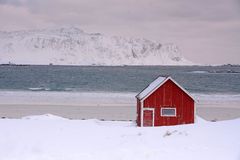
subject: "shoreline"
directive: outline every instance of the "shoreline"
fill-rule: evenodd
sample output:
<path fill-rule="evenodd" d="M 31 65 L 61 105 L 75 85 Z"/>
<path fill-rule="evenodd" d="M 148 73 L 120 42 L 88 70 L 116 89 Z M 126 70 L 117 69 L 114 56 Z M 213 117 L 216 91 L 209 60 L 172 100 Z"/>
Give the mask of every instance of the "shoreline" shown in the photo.
<path fill-rule="evenodd" d="M 114 120 L 121 120 L 125 121 L 127 120 L 134 121 L 136 118 L 136 103 L 135 97 L 136 93 L 121 93 L 99 92 L 45 92 L 5 91 L 0 91 L 0 118 L 19 118 L 32 115 L 51 114 L 71 119 L 91 119 Z M 196 108 L 197 115 L 208 121 L 215 121 L 233 119 L 240 117 L 240 95 L 208 95 L 192 94 L 197 99 L 195 104 Z"/>

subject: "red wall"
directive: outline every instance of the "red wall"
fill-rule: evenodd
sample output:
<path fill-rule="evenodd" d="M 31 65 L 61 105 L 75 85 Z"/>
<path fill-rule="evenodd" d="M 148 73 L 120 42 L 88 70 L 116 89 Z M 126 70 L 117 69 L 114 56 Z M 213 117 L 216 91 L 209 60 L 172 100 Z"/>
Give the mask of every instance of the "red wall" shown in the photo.
<path fill-rule="evenodd" d="M 194 123 L 194 100 L 190 97 L 180 88 L 173 82 L 169 80 L 166 82 L 159 88 L 144 100 L 144 107 L 149 108 L 155 108 L 155 115 L 154 120 L 155 126 L 160 126 L 164 125 L 165 126 L 170 125 L 185 124 Z M 176 117 L 161 117 L 161 107 L 175 107 L 176 109 Z M 140 125 L 140 107 L 139 108 L 137 112 L 138 112 L 137 123 L 139 127 Z"/>

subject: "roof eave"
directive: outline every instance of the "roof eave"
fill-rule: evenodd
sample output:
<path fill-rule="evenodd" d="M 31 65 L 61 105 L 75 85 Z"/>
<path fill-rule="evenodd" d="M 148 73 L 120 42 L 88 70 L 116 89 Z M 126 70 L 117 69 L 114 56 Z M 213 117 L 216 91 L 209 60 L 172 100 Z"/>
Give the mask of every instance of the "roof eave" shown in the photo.
<path fill-rule="evenodd" d="M 139 93 L 135 96 L 135 97 L 141 101 L 145 100 L 148 96 L 152 94 L 155 90 L 162 86 L 165 82 L 169 80 L 169 79 L 173 82 L 184 92 L 194 101 L 196 101 L 196 99 L 186 90 L 179 84 L 173 79 L 169 76 L 170 77 L 166 77 L 166 79 L 156 87 L 150 92 L 145 96 L 141 98 L 139 98 L 140 93 L 146 88 L 148 87 L 146 87 Z"/>

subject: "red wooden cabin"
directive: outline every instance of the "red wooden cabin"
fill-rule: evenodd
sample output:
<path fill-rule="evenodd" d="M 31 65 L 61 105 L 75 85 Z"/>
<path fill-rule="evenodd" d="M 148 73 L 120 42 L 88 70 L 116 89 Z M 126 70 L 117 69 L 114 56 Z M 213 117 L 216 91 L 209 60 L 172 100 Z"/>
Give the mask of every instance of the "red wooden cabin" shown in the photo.
<path fill-rule="evenodd" d="M 137 100 L 137 126 L 167 126 L 172 125 L 187 124 L 194 123 L 195 117 L 195 113 L 194 98 L 183 88 L 174 80 L 170 77 L 159 77 L 156 79 L 136 96 Z"/>

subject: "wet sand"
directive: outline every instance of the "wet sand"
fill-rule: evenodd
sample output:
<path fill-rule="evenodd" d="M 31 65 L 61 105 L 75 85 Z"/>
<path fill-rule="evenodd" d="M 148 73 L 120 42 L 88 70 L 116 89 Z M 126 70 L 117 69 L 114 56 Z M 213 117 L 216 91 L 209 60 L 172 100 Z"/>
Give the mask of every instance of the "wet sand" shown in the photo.
<path fill-rule="evenodd" d="M 134 121 L 136 118 L 136 107 L 134 95 L 133 93 L 129 94 L 107 93 L 108 94 L 96 93 L 92 94 L 88 93 L 85 94 L 81 93 L 53 93 L 47 94 L 43 93 L 7 92 L 0 92 L 0 118 L 19 118 L 31 115 L 52 114 L 72 119 L 92 119 L 115 120 L 130 120 Z M 197 115 L 207 120 L 211 121 L 215 121 L 233 119 L 240 117 L 240 100 L 228 101 L 215 101 L 209 100 L 203 99 L 205 100 L 198 100 L 196 103 L 196 107 Z"/>
<path fill-rule="evenodd" d="M 196 103 L 196 107 L 197 115 L 201 117 L 206 120 L 211 121 L 216 121 L 233 119 L 240 118 L 240 102 L 236 101 L 224 101 L 216 102 L 208 101 L 204 100 L 206 101 Z"/>
<path fill-rule="evenodd" d="M 55 104 L 43 104 L 45 105 L 37 104 L 1 104 L 0 107 L 0 117 L 15 118 L 20 118 L 25 116 L 47 114 L 47 113 L 52 114 L 71 119 L 92 119 L 113 120 L 135 120 L 136 115 L 135 111 L 135 107 L 133 105 L 119 104 L 118 105 L 114 104 L 113 105 L 109 104 L 78 104 L 72 105 L 63 104 L 65 105 Z"/>
<path fill-rule="evenodd" d="M 59 105 L 48 104 L 50 105 L 44 104 L 45 105 L 37 104 L 0 104 L 0 118 L 20 118 L 25 116 L 47 114 L 47 113 L 56 115 L 67 118 L 74 119 L 92 119 L 115 120 L 136 120 L 136 107 L 132 104 L 117 104 L 119 105 L 113 104 L 101 104 L 96 105 L 92 104 L 86 105 L 82 105 L 78 104 L 74 105 Z M 205 106 L 197 105 L 197 115 L 207 120 L 211 121 L 215 121 L 233 119 L 240 117 L 240 108 L 226 108 L 222 106 L 220 107 L 212 107 L 212 105 L 208 106 L 204 105 Z"/>

